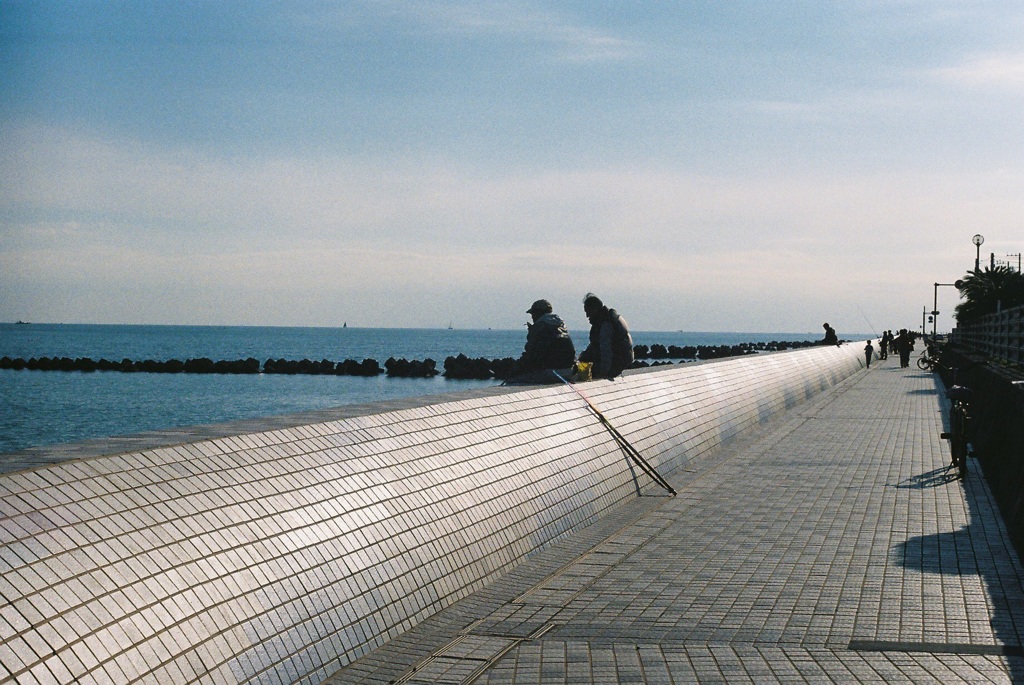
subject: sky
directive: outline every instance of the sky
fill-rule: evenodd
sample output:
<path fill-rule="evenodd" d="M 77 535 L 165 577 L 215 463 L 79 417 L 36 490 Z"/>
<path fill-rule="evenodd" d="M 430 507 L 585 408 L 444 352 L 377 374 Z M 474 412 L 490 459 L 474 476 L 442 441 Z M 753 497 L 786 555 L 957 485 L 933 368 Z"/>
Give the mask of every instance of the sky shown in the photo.
<path fill-rule="evenodd" d="M 0 0 L 0 321 L 239 325 L 518 328 L 532 300 L 548 298 L 573 330 L 586 329 L 581 298 L 592 290 L 640 331 L 818 332 L 826 320 L 842 333 L 918 327 L 938 295 L 938 330 L 948 330 L 959 294 L 951 284 L 975 266 L 974 234 L 984 235 L 980 258 L 1017 263 L 1024 236 L 1024 2 L 975 0 L 541 1 L 356 0 L 332 2 Z"/>

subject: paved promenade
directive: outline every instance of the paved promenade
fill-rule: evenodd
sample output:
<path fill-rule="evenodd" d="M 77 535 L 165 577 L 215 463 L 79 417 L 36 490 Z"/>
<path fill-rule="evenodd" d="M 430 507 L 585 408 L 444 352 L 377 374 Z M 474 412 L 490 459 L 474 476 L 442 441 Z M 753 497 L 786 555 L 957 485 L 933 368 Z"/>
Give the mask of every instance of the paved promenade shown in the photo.
<path fill-rule="evenodd" d="M 1024 575 L 975 460 L 966 484 L 947 473 L 948 445 L 942 439 L 944 404 L 936 378 L 889 360 L 858 374 L 761 431 L 669 478 L 679 496 L 649 495 L 539 555 L 507 577 L 424 622 L 400 638 L 336 674 L 329 683 L 619 683 L 1024 682 Z"/>

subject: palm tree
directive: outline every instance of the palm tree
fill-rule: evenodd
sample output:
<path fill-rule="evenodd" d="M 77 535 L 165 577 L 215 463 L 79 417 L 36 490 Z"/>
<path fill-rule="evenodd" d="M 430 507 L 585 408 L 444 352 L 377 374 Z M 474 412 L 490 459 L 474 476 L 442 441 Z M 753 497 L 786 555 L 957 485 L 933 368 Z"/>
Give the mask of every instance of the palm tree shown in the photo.
<path fill-rule="evenodd" d="M 966 322 L 997 311 L 997 307 L 1001 309 L 1024 304 L 1024 275 L 1006 266 L 1000 266 L 980 271 L 969 272 L 959 283 L 958 287 L 961 297 L 964 301 L 957 305 L 955 311 L 958 322 Z"/>

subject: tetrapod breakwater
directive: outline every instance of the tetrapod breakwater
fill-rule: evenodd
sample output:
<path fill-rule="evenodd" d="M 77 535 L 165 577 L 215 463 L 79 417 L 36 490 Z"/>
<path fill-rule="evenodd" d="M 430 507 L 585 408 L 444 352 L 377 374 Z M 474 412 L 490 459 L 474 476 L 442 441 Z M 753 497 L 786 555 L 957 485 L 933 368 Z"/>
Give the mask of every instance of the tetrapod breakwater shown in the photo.
<path fill-rule="evenodd" d="M 0 369 L 43 371 L 86 372 L 226 374 L 259 374 L 373 376 L 384 374 L 396 378 L 429 378 L 440 374 L 450 379 L 505 380 L 513 376 L 515 365 L 514 358 L 472 358 L 460 353 L 446 358 L 440 370 L 435 359 L 412 360 L 390 357 L 382 364 L 375 359 L 313 360 L 268 359 L 262 362 L 254 358 L 215 361 L 206 357 L 168 360 L 94 359 L 88 357 L 44 356 L 25 358 L 0 356 Z M 806 341 L 788 342 L 767 342 L 712 346 L 640 345 L 634 346 L 635 368 L 699 360 L 707 360 L 810 347 L 816 343 Z"/>

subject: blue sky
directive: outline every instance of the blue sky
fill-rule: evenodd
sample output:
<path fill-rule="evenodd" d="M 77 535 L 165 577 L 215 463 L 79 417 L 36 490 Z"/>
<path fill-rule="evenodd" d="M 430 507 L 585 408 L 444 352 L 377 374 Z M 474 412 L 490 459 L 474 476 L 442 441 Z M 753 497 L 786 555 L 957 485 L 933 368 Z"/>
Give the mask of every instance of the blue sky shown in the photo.
<path fill-rule="evenodd" d="M 519 327 L 532 300 L 546 296 L 574 329 L 586 327 L 580 302 L 587 290 L 598 293 L 640 330 L 819 331 L 824 320 L 848 332 L 918 326 L 937 282 L 950 283 L 974 266 L 973 234 L 984 234 L 983 257 L 1015 261 L 1024 238 L 1024 3 L 988 1 L 558 2 L 16 2 L 0 0 L 0 321 L 202 324 Z M 954 288 L 939 288 L 940 329 L 948 327 L 957 297 Z"/>

